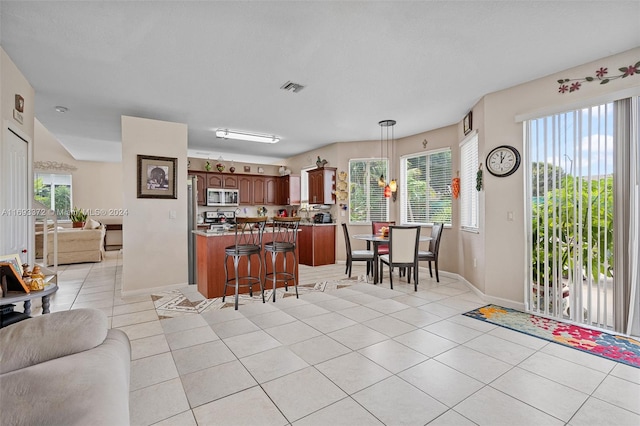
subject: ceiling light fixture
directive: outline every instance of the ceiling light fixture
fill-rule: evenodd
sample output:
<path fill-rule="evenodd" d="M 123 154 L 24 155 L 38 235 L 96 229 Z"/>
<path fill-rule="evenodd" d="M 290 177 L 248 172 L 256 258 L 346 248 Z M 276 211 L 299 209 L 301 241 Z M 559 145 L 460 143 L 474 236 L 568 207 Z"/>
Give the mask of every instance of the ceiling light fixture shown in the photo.
<path fill-rule="evenodd" d="M 280 138 L 274 135 L 268 135 L 253 133 L 244 132 L 226 129 L 216 129 L 216 137 L 226 139 L 234 139 L 241 140 L 264 143 L 276 143 L 280 141 Z"/>
<path fill-rule="evenodd" d="M 55 111 L 62 114 L 66 113 L 69 109 L 67 107 L 61 106 L 55 106 Z"/>

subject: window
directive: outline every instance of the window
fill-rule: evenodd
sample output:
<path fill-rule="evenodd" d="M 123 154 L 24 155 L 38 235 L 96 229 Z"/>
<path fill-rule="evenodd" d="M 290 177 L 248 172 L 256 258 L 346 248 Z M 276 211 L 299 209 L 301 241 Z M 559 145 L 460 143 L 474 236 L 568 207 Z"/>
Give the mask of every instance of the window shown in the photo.
<path fill-rule="evenodd" d="M 72 175 L 66 174 L 36 173 L 34 180 L 34 194 L 35 200 L 56 212 L 58 220 L 69 220 L 69 214 L 71 210 L 72 200 L 71 194 L 72 184 Z"/>
<path fill-rule="evenodd" d="M 401 182 L 407 183 L 400 185 L 401 197 L 401 223 L 423 225 L 432 224 L 436 222 L 441 222 L 451 225 L 451 148 L 447 148 L 424 153 L 405 156 L 401 158 Z"/>
<path fill-rule="evenodd" d="M 479 226 L 478 193 L 476 189 L 476 180 L 478 165 L 478 138 L 477 134 L 473 134 L 462 142 L 460 146 L 461 156 L 460 168 L 461 172 L 460 179 L 460 207 L 461 229 L 477 231 Z"/>
<path fill-rule="evenodd" d="M 373 221 L 388 221 L 389 199 L 384 197 L 384 189 L 378 185 L 379 176 L 383 175 L 388 178 L 388 159 L 367 159 L 363 160 L 349 160 L 349 222 L 352 224 L 362 224 L 369 223 Z"/>

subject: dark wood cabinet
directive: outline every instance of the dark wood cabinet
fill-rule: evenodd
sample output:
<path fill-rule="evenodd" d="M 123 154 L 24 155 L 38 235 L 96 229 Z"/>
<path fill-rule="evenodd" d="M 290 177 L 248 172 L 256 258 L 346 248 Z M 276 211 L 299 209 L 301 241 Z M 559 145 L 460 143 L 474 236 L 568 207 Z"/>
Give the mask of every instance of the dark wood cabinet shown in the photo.
<path fill-rule="evenodd" d="M 249 205 L 253 204 L 253 176 L 247 175 L 242 176 L 238 176 L 239 203 L 239 204 L 244 205 Z"/>
<path fill-rule="evenodd" d="M 311 266 L 317 266 L 331 264 L 335 264 L 335 232 L 336 226 L 332 224 L 328 225 L 301 225 L 298 237 L 299 255 L 299 263 Z"/>
<path fill-rule="evenodd" d="M 300 175 L 286 175 L 278 179 L 278 191 L 277 204 L 282 205 L 299 205 L 301 202 L 301 179 Z"/>
<path fill-rule="evenodd" d="M 264 182 L 264 187 L 265 199 L 264 203 L 268 205 L 274 205 L 278 204 L 278 178 L 274 176 L 266 176 Z"/>
<path fill-rule="evenodd" d="M 207 173 L 207 188 L 217 188 L 238 189 L 238 177 L 235 175 L 224 174 L 218 173 Z"/>
<path fill-rule="evenodd" d="M 206 173 L 200 172 L 189 172 L 189 175 L 194 175 L 197 179 L 197 204 L 202 206 L 206 205 L 207 178 Z"/>
<path fill-rule="evenodd" d="M 261 205 L 266 204 L 265 183 L 265 177 L 261 176 L 254 176 L 253 179 L 253 192 L 252 190 L 253 195 L 252 204 Z"/>
<path fill-rule="evenodd" d="M 309 192 L 308 190 L 310 204 L 335 204 L 336 168 L 328 167 L 319 168 L 308 171 Z"/>

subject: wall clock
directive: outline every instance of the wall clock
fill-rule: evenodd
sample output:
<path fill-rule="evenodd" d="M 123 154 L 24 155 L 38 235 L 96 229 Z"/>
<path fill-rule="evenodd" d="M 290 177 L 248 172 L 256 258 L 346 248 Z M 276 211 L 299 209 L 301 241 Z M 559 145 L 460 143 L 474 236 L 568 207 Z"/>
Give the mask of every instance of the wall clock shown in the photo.
<path fill-rule="evenodd" d="M 507 177 L 514 173 L 519 167 L 521 160 L 520 154 L 516 148 L 507 145 L 503 145 L 495 148 L 489 153 L 486 159 L 486 166 L 488 171 L 493 175 L 499 177 Z"/>

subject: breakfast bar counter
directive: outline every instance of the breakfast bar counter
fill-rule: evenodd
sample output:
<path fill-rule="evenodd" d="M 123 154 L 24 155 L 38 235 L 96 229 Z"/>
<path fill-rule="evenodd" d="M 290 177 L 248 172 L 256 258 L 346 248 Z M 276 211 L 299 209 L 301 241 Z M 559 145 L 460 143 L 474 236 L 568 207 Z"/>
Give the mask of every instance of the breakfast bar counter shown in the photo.
<path fill-rule="evenodd" d="M 197 288 L 202 295 L 209 299 L 223 296 L 225 279 L 224 261 L 225 257 L 225 248 L 235 244 L 235 232 L 214 232 L 192 231 L 196 237 Z M 286 271 L 294 273 L 298 280 L 298 268 L 289 255 Z M 272 228 L 266 227 L 263 236 L 263 244 L 273 240 Z M 255 258 L 251 265 L 252 275 L 257 275 L 260 268 Z M 279 271 L 283 269 L 283 261 L 282 256 L 278 256 L 276 267 Z M 272 271 L 271 258 L 267 256 L 267 262 L 266 269 L 268 273 Z M 238 267 L 246 269 L 248 260 L 242 258 Z M 272 282 L 265 282 L 265 290 L 272 289 Z M 229 259 L 229 271 L 233 275 L 233 263 Z M 248 293 L 249 289 L 241 286 L 240 293 Z M 260 289 L 257 285 L 253 289 L 254 295 L 259 293 Z M 228 289 L 228 295 L 233 299 L 233 289 Z M 279 282 L 276 287 L 284 287 L 284 282 Z M 296 256 L 299 260 L 298 249 L 296 245 Z M 260 256 L 264 259 L 264 249 Z M 263 269 L 263 278 L 265 272 Z"/>

